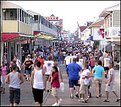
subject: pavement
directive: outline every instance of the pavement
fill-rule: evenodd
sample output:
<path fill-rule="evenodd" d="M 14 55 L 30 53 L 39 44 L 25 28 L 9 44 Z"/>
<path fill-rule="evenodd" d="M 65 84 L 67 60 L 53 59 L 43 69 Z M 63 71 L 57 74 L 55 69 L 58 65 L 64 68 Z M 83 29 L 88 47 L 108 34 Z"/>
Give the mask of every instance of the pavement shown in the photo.
<path fill-rule="evenodd" d="M 90 90 L 92 94 L 92 98 L 89 99 L 88 103 L 85 103 L 79 102 L 77 98 L 71 99 L 69 95 L 69 91 L 68 80 L 67 75 L 65 71 L 65 66 L 61 65 L 60 64 L 60 69 L 62 73 L 63 78 L 65 86 L 65 88 L 64 92 L 61 92 L 59 89 L 59 97 L 63 98 L 62 99 L 62 101 L 60 105 L 61 106 L 120 106 L 120 102 L 115 102 L 116 99 L 114 95 L 112 94 L 114 93 L 110 93 L 109 100 L 110 98 L 110 102 L 103 102 L 103 101 L 105 98 L 105 84 L 103 81 L 102 88 L 102 97 L 100 98 L 96 98 L 95 91 L 95 89 L 94 80 L 92 86 Z M 30 84 L 28 81 L 26 81 L 22 84 L 21 89 L 21 101 L 19 105 L 20 106 L 34 106 L 34 101 L 32 92 Z M 55 99 L 51 96 L 50 92 L 46 92 L 45 91 L 44 96 L 43 106 L 51 106 L 54 102 L 55 104 Z M 9 104 L 9 94 L 8 85 L 6 85 L 6 92 L 5 94 L 1 94 L 1 106 L 8 106 Z M 116 73 L 115 74 L 116 78 L 115 82 L 116 82 L 115 88 L 117 93 L 118 93 L 118 94 L 120 98 L 120 81 L 119 70 L 115 70 Z"/>

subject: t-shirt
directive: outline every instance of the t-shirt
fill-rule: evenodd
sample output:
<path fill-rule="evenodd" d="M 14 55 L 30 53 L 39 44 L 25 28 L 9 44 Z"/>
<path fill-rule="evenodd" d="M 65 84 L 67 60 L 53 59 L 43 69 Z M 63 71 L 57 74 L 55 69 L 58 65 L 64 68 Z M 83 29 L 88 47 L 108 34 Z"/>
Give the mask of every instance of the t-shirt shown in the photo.
<path fill-rule="evenodd" d="M 76 63 L 74 62 L 68 65 L 66 70 L 68 74 L 69 78 L 69 79 L 74 80 L 79 80 L 80 76 L 79 77 L 79 72 L 83 69 Z"/>
<path fill-rule="evenodd" d="M 46 68 L 46 73 L 44 74 L 49 75 L 50 75 L 53 64 L 54 66 L 54 61 L 46 61 L 45 60 L 44 65 Z"/>
<path fill-rule="evenodd" d="M 5 67 L 1 67 L 3 77 L 4 76 L 8 75 L 7 74 L 7 66 L 3 66 Z"/>
<path fill-rule="evenodd" d="M 65 57 L 66 65 L 70 64 L 71 60 L 71 57 L 69 56 L 67 56 Z"/>
<path fill-rule="evenodd" d="M 31 59 L 27 59 L 25 62 L 25 70 L 31 70 L 32 67 L 31 66 L 33 63 Z"/>
<path fill-rule="evenodd" d="M 113 68 L 111 68 L 110 70 L 109 68 L 108 77 L 108 82 L 110 79 L 111 74 L 112 75 L 112 79 L 111 83 L 114 83 L 115 81 L 115 72 Z"/>
<path fill-rule="evenodd" d="M 98 65 L 99 66 L 95 66 L 93 70 L 94 70 L 94 77 L 99 78 L 103 78 L 103 76 L 104 68 L 102 66 Z"/>
<path fill-rule="evenodd" d="M 109 64 L 110 58 L 104 58 L 104 67 L 109 67 Z"/>
<path fill-rule="evenodd" d="M 70 63 L 72 63 L 74 58 L 77 58 L 77 56 L 70 56 L 71 60 L 70 58 Z"/>
<path fill-rule="evenodd" d="M 87 70 L 84 70 L 81 74 L 80 80 L 82 80 L 82 78 L 86 77 L 84 76 L 89 76 L 91 72 L 90 73 L 89 69 L 85 69 Z"/>

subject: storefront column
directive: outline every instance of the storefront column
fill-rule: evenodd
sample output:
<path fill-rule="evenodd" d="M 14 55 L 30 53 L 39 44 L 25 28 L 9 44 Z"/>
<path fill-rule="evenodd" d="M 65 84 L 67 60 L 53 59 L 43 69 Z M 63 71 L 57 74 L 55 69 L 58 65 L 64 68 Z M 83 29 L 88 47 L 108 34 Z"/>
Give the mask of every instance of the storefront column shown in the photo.
<path fill-rule="evenodd" d="M 18 56 L 21 62 L 22 62 L 22 54 L 21 43 L 16 44 L 18 45 Z"/>
<path fill-rule="evenodd" d="M 17 52 L 17 43 L 15 41 L 15 55 L 19 54 Z"/>
<path fill-rule="evenodd" d="M 11 58 L 11 43 L 9 41 L 8 43 L 7 56 L 8 61 L 10 64 Z"/>
<path fill-rule="evenodd" d="M 3 41 L 1 41 L 1 57 L 0 55 L 1 59 L 1 65 L 3 61 L 3 54 L 5 53 L 3 51 L 4 47 L 3 49 L 4 45 Z"/>

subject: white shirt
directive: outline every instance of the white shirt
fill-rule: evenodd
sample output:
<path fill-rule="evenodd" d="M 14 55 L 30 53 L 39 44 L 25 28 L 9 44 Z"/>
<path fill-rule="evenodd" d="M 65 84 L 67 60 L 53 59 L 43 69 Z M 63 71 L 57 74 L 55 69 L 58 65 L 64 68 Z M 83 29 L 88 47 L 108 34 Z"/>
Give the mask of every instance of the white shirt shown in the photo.
<path fill-rule="evenodd" d="M 114 83 L 115 81 L 115 72 L 113 68 L 111 68 L 112 69 L 109 69 L 108 76 L 108 80 L 109 82 L 110 78 L 112 74 L 112 79 L 111 83 Z"/>
<path fill-rule="evenodd" d="M 108 58 L 104 58 L 104 67 L 109 67 L 109 63 L 110 59 Z"/>
<path fill-rule="evenodd" d="M 84 80 L 81 78 L 85 78 L 84 77 L 89 75 L 90 71 L 87 69 L 85 70 L 81 73 L 81 75 L 80 80 Z"/>
<path fill-rule="evenodd" d="M 45 88 L 44 85 L 43 76 L 42 69 L 38 70 L 34 69 L 35 72 L 34 75 L 33 88 L 40 89 L 44 89 Z"/>
<path fill-rule="evenodd" d="M 71 58 L 70 60 L 71 56 L 66 56 L 65 59 L 66 65 L 70 64 L 71 60 Z"/>
<path fill-rule="evenodd" d="M 52 67 L 53 67 L 54 63 L 54 61 L 44 61 L 44 65 L 46 68 L 46 73 L 44 74 L 49 75 L 50 75 Z"/>
<path fill-rule="evenodd" d="M 71 60 L 71 64 L 72 63 L 74 58 L 77 58 L 77 56 L 70 56 Z"/>

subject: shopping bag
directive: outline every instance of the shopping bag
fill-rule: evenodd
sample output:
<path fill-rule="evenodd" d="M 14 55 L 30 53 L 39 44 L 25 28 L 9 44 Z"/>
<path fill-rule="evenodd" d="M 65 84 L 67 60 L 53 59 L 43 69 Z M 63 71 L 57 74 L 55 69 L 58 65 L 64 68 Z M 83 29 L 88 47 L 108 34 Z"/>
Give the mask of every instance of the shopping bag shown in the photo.
<path fill-rule="evenodd" d="M 60 85 L 60 89 L 63 93 L 65 88 L 64 86 L 64 82 L 61 82 Z"/>

